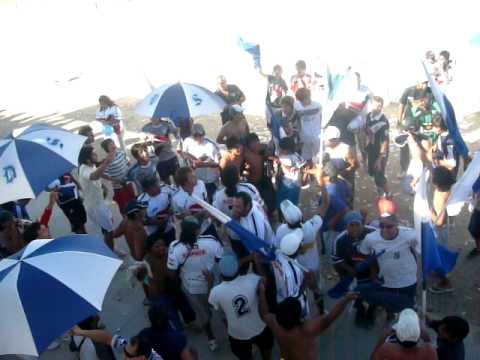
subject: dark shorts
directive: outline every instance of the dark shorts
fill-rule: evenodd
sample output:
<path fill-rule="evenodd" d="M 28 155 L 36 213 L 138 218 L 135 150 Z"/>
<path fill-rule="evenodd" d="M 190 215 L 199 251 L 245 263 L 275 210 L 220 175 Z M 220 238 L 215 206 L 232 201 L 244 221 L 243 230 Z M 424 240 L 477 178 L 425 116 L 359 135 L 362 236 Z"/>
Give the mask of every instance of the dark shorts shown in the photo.
<path fill-rule="evenodd" d="M 376 186 L 381 188 L 384 187 L 387 182 L 385 175 L 385 170 L 387 159 L 385 158 L 382 162 L 382 167 L 378 171 L 375 167 L 375 164 L 378 158 L 379 154 L 376 150 L 371 147 L 367 146 L 368 174 L 373 177 L 375 182 Z"/>
<path fill-rule="evenodd" d="M 248 360 L 253 359 L 252 350 L 252 346 L 255 345 L 262 350 L 268 350 L 272 349 L 273 345 L 273 335 L 269 328 L 265 326 L 265 329 L 258 335 L 250 339 L 246 340 L 240 340 L 229 336 L 229 340 L 232 353 L 239 359 L 244 360 Z"/>
<path fill-rule="evenodd" d="M 475 209 L 471 215 L 470 220 L 468 227 L 468 230 L 473 238 L 475 239 L 480 238 L 480 210 Z"/>
<path fill-rule="evenodd" d="M 382 287 L 382 290 L 396 295 L 402 295 L 408 298 L 409 302 L 409 306 L 407 307 L 412 307 L 414 306 L 416 302 L 417 284 L 413 284 L 413 285 L 401 288 L 394 288 Z"/>
<path fill-rule="evenodd" d="M 80 199 L 74 199 L 67 203 L 60 205 L 60 207 L 69 221 L 71 225 L 72 232 L 77 233 L 83 233 L 84 226 L 87 221 L 87 217 L 85 209 L 83 204 Z"/>
<path fill-rule="evenodd" d="M 179 165 L 177 157 L 176 156 L 171 159 L 159 162 L 157 166 L 157 171 L 159 175 L 161 180 L 165 182 L 168 182 L 170 176 L 174 176 L 176 171 L 179 167 Z"/>

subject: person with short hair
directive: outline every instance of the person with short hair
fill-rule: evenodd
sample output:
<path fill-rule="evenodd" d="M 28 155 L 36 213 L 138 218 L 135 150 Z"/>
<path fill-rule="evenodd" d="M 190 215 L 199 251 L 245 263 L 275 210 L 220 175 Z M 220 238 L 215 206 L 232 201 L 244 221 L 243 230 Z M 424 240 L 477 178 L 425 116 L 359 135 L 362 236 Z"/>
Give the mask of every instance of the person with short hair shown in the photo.
<path fill-rule="evenodd" d="M 249 134 L 250 130 L 249 125 L 243 112 L 243 108 L 238 105 L 233 105 L 231 109 L 232 112 L 231 119 L 221 127 L 217 136 L 216 140 L 218 144 L 225 144 L 226 140 L 231 137 L 235 137 L 241 141 Z"/>
<path fill-rule="evenodd" d="M 299 89 L 306 89 L 310 90 L 313 84 L 312 76 L 306 72 L 307 66 L 305 60 L 298 60 L 295 65 L 296 67 L 296 74 L 291 77 L 290 82 L 290 88 L 292 93 L 296 94 Z"/>
<path fill-rule="evenodd" d="M 221 97 L 225 101 L 226 105 L 221 113 L 222 125 L 224 125 L 232 119 L 233 112 L 232 111 L 232 106 L 235 105 L 241 106 L 246 99 L 244 94 L 237 85 L 232 84 L 228 84 L 225 76 L 221 75 L 217 77 L 217 89 L 215 92 L 215 94 Z"/>
<path fill-rule="evenodd" d="M 106 170 L 113 161 L 115 156 L 114 152 L 108 153 L 106 157 L 101 164 L 97 167 L 98 157 L 92 146 L 84 146 L 81 150 L 79 156 L 79 182 L 82 188 L 84 203 L 88 218 L 95 224 L 101 228 L 105 242 L 109 248 L 113 250 L 114 241 L 113 236 L 114 227 L 113 222 L 113 215 L 106 203 L 104 195 L 105 191 L 101 179 Z"/>
<path fill-rule="evenodd" d="M 119 206 L 120 213 L 124 214 L 125 207 L 129 202 L 135 198 L 133 186 L 126 181 L 130 166 L 130 163 L 125 154 L 122 150 L 118 149 L 115 143 L 112 139 L 104 139 L 101 144 L 102 149 L 108 154 L 113 152 L 114 158 L 101 177 L 112 182 L 113 191 L 114 191 L 113 199 Z"/>
<path fill-rule="evenodd" d="M 385 171 L 389 153 L 389 122 L 382 110 L 384 102 L 382 97 L 374 96 L 372 99 L 371 111 L 367 114 L 365 131 L 366 133 L 366 144 L 367 164 L 368 174 L 373 177 L 379 196 L 389 196 L 389 189 L 387 180 L 385 176 Z"/>
<path fill-rule="evenodd" d="M 172 196 L 172 206 L 176 217 L 181 220 L 187 216 L 194 216 L 201 225 L 200 234 L 205 235 L 209 234 L 218 238 L 218 236 L 215 227 L 210 218 L 209 214 L 202 206 L 198 204 L 196 200 L 192 195 L 194 195 L 205 201 L 208 201 L 208 194 L 206 186 L 202 180 L 198 179 L 193 170 L 189 167 L 182 167 L 177 170 L 175 177 L 175 181 L 178 188 L 177 192 Z"/>
<path fill-rule="evenodd" d="M 291 201 L 293 204 L 298 205 L 300 197 L 300 193 L 303 182 L 304 169 L 306 164 L 303 158 L 299 154 L 295 152 L 295 144 L 293 138 L 287 137 L 280 140 L 279 145 L 280 150 L 278 159 L 279 167 L 279 171 L 277 185 L 277 193 L 276 200 L 277 208 L 279 208 L 281 202 L 287 199 Z"/>
<path fill-rule="evenodd" d="M 211 351 L 215 351 L 218 347 L 217 343 L 211 328 L 211 319 L 212 315 L 208 303 L 208 295 L 213 284 L 213 279 L 212 272 L 215 265 L 220 259 L 223 253 L 223 246 L 216 238 L 210 235 L 200 235 L 200 225 L 195 217 L 189 216 L 182 219 L 181 228 L 180 239 L 174 241 L 169 245 L 169 249 L 167 266 L 172 278 L 180 277 L 183 290 L 187 297 L 197 316 L 197 320 L 199 324 L 204 330 L 208 338 L 208 345 Z"/>
<path fill-rule="evenodd" d="M 116 145 L 119 147 L 126 153 L 126 149 L 123 137 L 124 131 L 124 126 L 122 117 L 122 113 L 118 105 L 106 95 L 101 95 L 98 100 L 99 104 L 99 108 L 96 113 L 96 120 L 101 122 L 104 128 L 104 133 L 106 137 L 110 137 L 114 140 Z"/>
<path fill-rule="evenodd" d="M 145 255 L 146 247 L 147 234 L 144 227 L 146 206 L 136 200 L 132 200 L 125 206 L 124 218 L 118 227 L 114 230 L 114 238 L 125 236 L 126 241 L 133 259 L 137 261 L 142 261 Z"/>
<path fill-rule="evenodd" d="M 269 309 L 266 297 L 264 284 L 260 281 L 259 288 L 259 309 L 260 315 L 264 321 L 272 331 L 278 343 L 282 359 L 289 360 L 295 360 L 300 358 L 306 360 L 315 360 L 319 358 L 318 351 L 317 337 L 326 330 L 340 316 L 347 306 L 352 300 L 356 299 L 357 295 L 353 293 L 347 294 L 342 300 L 338 301 L 328 314 L 323 314 L 317 315 L 308 320 L 304 320 L 302 314 L 302 308 L 298 299 L 292 297 L 288 297 L 279 304 L 274 315 Z"/>
<path fill-rule="evenodd" d="M 127 179 L 134 182 L 136 187 L 137 195 L 145 191 L 142 187 L 141 183 L 145 180 L 156 176 L 157 171 L 158 159 L 156 156 L 151 156 L 146 145 L 141 143 L 138 143 L 133 145 L 131 149 L 131 153 L 135 160 L 136 160 L 136 164 L 131 167 L 128 173 Z"/>
<path fill-rule="evenodd" d="M 193 125 L 192 130 L 192 136 L 185 139 L 182 145 L 182 153 L 188 162 L 195 171 L 197 178 L 203 182 L 207 190 L 207 195 L 208 202 L 212 203 L 213 196 L 217 188 L 217 184 L 220 174 L 219 167 L 220 157 L 220 152 L 217 144 L 205 136 L 205 128 L 199 123 Z"/>
<path fill-rule="evenodd" d="M 146 230 L 148 236 L 163 238 L 168 245 L 175 239 L 176 235 L 172 207 L 172 198 L 175 191 L 174 189 L 167 185 L 160 183 L 156 177 L 144 179 L 141 185 L 148 197 L 148 205 L 146 213 L 146 219 L 145 224 L 147 225 Z"/>
<path fill-rule="evenodd" d="M 209 297 L 209 304 L 217 311 L 221 310 L 226 318 L 228 336 L 232 353 L 239 359 L 244 360 L 253 359 L 252 350 L 252 346 L 255 345 L 259 348 L 262 359 L 267 360 L 271 359 L 271 353 L 273 345 L 273 335 L 261 318 L 259 312 L 257 287 L 262 278 L 254 273 L 250 273 L 242 275 L 239 272 L 240 268 L 239 261 L 236 255 L 232 253 L 225 253 L 219 261 L 219 268 L 222 279 L 221 283 L 212 288 Z"/>
<path fill-rule="evenodd" d="M 233 136 L 226 139 L 226 144 L 227 150 L 220 159 L 219 166 L 222 172 L 228 165 L 235 165 L 239 172 L 243 172 L 244 167 L 245 163 L 245 155 L 244 146 L 237 137 Z"/>
<path fill-rule="evenodd" d="M 463 341 L 468 335 L 470 331 L 470 326 L 466 320 L 458 316 L 447 316 L 440 320 L 436 320 L 430 319 L 427 315 L 426 320 L 426 325 L 437 333 L 437 347 L 436 349 L 438 360 L 465 360 L 465 349 Z"/>
<path fill-rule="evenodd" d="M 302 125 L 300 114 L 295 110 L 295 99 L 290 96 L 285 96 L 280 99 L 281 111 L 281 121 L 280 125 L 279 134 L 280 138 L 287 137 L 293 137 L 295 144 L 295 151 L 300 152 L 301 148 L 300 133 L 301 133 Z"/>
<path fill-rule="evenodd" d="M 417 250 L 417 242 L 415 230 L 398 226 L 398 219 L 395 214 L 383 213 L 379 219 L 379 229 L 367 234 L 358 249 L 361 254 L 368 255 L 379 253 L 384 250 L 386 251 L 377 259 L 379 270 L 379 276 L 383 278 L 382 290 L 391 293 L 401 295 L 407 298 L 412 305 L 415 304 L 417 285 L 417 262 L 416 258 Z M 387 313 L 388 317 L 392 318 L 393 314 Z"/>
<path fill-rule="evenodd" d="M 170 177 L 174 176 L 175 172 L 179 167 L 177 155 L 170 138 L 171 135 L 178 139 L 178 130 L 174 123 L 168 118 L 152 117 L 149 123 L 142 128 L 142 132 L 154 135 L 153 144 L 158 161 L 157 170 L 161 180 L 166 183 L 170 184 Z"/>
<path fill-rule="evenodd" d="M 95 136 L 92 128 L 88 125 L 83 125 L 85 126 L 80 127 L 77 134 L 87 137 L 86 141 L 85 141 L 84 145 L 91 145 L 93 144 L 95 140 Z"/>
<path fill-rule="evenodd" d="M 414 310 L 407 308 L 400 313 L 398 321 L 382 335 L 375 348 L 371 356 L 371 360 L 383 360 L 387 359 L 396 360 L 437 360 L 437 356 L 435 350 L 431 344 L 429 336 L 422 330 L 418 316 Z M 421 339 L 424 343 L 419 343 Z"/>
<path fill-rule="evenodd" d="M 266 77 L 268 82 L 266 100 L 266 104 L 272 106 L 276 108 L 280 108 L 280 101 L 287 93 L 288 87 L 285 81 L 282 76 L 283 70 L 279 64 L 274 65 L 272 75 L 264 74 L 262 70 L 259 71 L 260 75 Z"/>
<path fill-rule="evenodd" d="M 301 124 L 300 141 L 302 144 L 301 156 L 307 161 L 310 166 L 313 166 L 313 158 L 317 156 L 320 150 L 320 138 L 322 130 L 322 108 L 320 104 L 311 100 L 311 94 L 309 88 L 302 87 L 294 94 L 297 100 L 295 104 L 295 109 L 299 115 L 301 120 Z"/>

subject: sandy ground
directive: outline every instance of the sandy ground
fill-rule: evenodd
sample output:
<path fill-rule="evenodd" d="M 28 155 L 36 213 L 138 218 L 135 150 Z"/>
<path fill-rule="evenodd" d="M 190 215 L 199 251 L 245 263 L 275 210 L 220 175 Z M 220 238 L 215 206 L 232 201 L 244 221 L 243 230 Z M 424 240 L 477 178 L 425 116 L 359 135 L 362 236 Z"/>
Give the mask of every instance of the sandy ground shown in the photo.
<path fill-rule="evenodd" d="M 450 277 L 456 289 L 454 293 L 443 295 L 428 295 L 428 310 L 436 315 L 458 314 L 467 318 L 474 327 L 468 341 L 468 348 L 477 350 L 480 333 L 477 327 L 480 323 L 480 313 L 477 308 L 480 292 L 480 281 L 476 275 L 480 259 L 467 260 L 465 256 L 473 245 L 466 228 L 469 218 L 469 213 L 465 211 L 453 220 L 450 241 L 451 248 L 461 252 L 457 267 Z M 320 340 L 322 359 L 366 359 L 376 340 L 383 323 L 379 316 L 374 330 L 368 330 L 355 327 L 352 323 L 352 311 L 349 310 Z M 124 271 L 120 271 L 113 282 L 105 301 L 102 317 L 110 330 L 130 335 L 139 330 L 145 323 L 145 310 L 141 304 L 143 297 L 139 288 L 129 288 L 126 283 Z M 13 129 L 42 121 L 74 131 L 88 122 L 100 133 L 100 125 L 94 121 L 96 105 L 68 113 L 54 113 L 38 116 L 22 113 L 14 113 L 0 109 L 0 135 L 4 135 Z M 392 146 L 387 170 L 387 174 L 399 211 L 399 216 L 405 224 L 411 224 L 413 219 L 412 211 L 413 197 L 403 194 L 400 189 L 398 149 Z M 376 197 L 372 179 L 361 169 L 357 172 L 355 209 L 366 208 L 375 216 L 374 201 Z M 138 99 L 130 98 L 115 99 L 123 110 L 127 131 L 126 137 L 128 146 L 137 141 L 140 137 L 137 132 L 147 120 L 136 116 L 133 111 Z M 221 346 L 218 352 L 212 355 L 206 349 L 205 339 L 201 335 L 189 333 L 189 338 L 194 346 L 200 350 L 201 358 L 231 358 L 222 326 L 218 321 L 215 327 Z M 461 127 L 472 150 L 478 149 L 478 114 L 472 114 L 461 123 Z M 317 193 L 317 189 L 313 187 L 307 191 L 303 191 L 301 197 L 302 208 L 306 217 L 315 212 Z M 249 115 L 248 119 L 252 130 L 258 133 L 262 140 L 267 140 L 269 136 L 263 118 Z M 51 227 L 54 237 L 69 232 L 62 214 L 56 209 Z M 61 349 L 54 351 L 48 351 L 40 358 L 45 359 L 68 359 L 73 358 L 64 342 Z M 220 125 L 219 117 L 212 117 L 197 119 L 204 124 L 207 130 L 207 135 L 214 137 Z M 47 198 L 43 195 L 31 202 L 30 209 L 33 216 L 39 216 Z M 332 284 L 335 280 L 331 275 L 331 269 L 325 265 L 324 274 L 327 284 Z M 389 105 L 386 112 L 392 121 L 395 115 L 396 105 Z M 119 240 L 117 247 L 125 248 L 124 240 Z"/>

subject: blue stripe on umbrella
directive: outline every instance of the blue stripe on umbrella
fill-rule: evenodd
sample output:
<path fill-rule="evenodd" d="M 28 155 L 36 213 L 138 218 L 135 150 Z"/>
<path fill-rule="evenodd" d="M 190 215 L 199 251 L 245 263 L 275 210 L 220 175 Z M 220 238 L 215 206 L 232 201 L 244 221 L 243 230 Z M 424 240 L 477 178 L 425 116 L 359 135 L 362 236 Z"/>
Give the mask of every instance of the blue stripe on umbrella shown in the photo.
<path fill-rule="evenodd" d="M 190 118 L 190 113 L 188 105 L 184 91 L 179 82 L 167 88 L 161 96 L 158 102 L 155 110 L 153 116 L 157 118 L 162 116 L 171 118 L 172 119 L 184 118 L 185 119 Z"/>
<path fill-rule="evenodd" d="M 22 263 L 17 282 L 19 295 L 38 353 L 40 353 L 57 337 L 52 334 L 61 334 L 70 329 L 72 325 L 77 323 L 92 315 L 96 314 L 99 310 L 94 307 L 77 294 L 57 280 L 39 269 L 26 263 Z M 53 318 L 50 312 L 41 310 L 51 308 L 57 309 Z M 31 286 L 35 284 L 38 286 Z"/>
<path fill-rule="evenodd" d="M 83 252 L 92 253 L 115 259 L 119 259 L 104 243 L 100 237 L 88 235 L 78 235 L 69 235 L 60 237 L 42 246 L 25 257 L 24 259 L 57 252 L 70 251 Z"/>
<path fill-rule="evenodd" d="M 10 272 L 18 263 L 13 263 L 12 265 L 6 268 L 1 271 L 0 272 L 0 283 Z"/>
<path fill-rule="evenodd" d="M 7 142 L 3 145 L 0 147 L 0 157 L 2 156 L 5 151 L 11 143 L 11 141 L 10 141 L 8 142 Z"/>
<path fill-rule="evenodd" d="M 63 174 L 72 170 L 75 166 L 64 158 L 56 153 L 41 145 L 30 141 L 16 139 L 15 144 L 19 159 L 21 159 L 21 163 L 26 177 L 29 182 L 32 189 L 35 194 L 42 192 L 52 181 Z M 31 179 L 35 179 L 35 182 L 31 182 Z M 56 166 L 51 166 L 53 164 Z"/>

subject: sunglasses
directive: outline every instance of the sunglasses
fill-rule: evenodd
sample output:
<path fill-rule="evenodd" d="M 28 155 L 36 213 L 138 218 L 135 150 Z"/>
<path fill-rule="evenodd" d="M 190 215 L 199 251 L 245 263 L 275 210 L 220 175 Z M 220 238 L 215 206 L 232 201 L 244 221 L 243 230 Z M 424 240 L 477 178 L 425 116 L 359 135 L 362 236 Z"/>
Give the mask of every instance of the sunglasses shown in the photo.
<path fill-rule="evenodd" d="M 397 226 L 394 224 L 388 224 L 380 223 L 379 225 L 380 229 L 391 229 Z"/>

